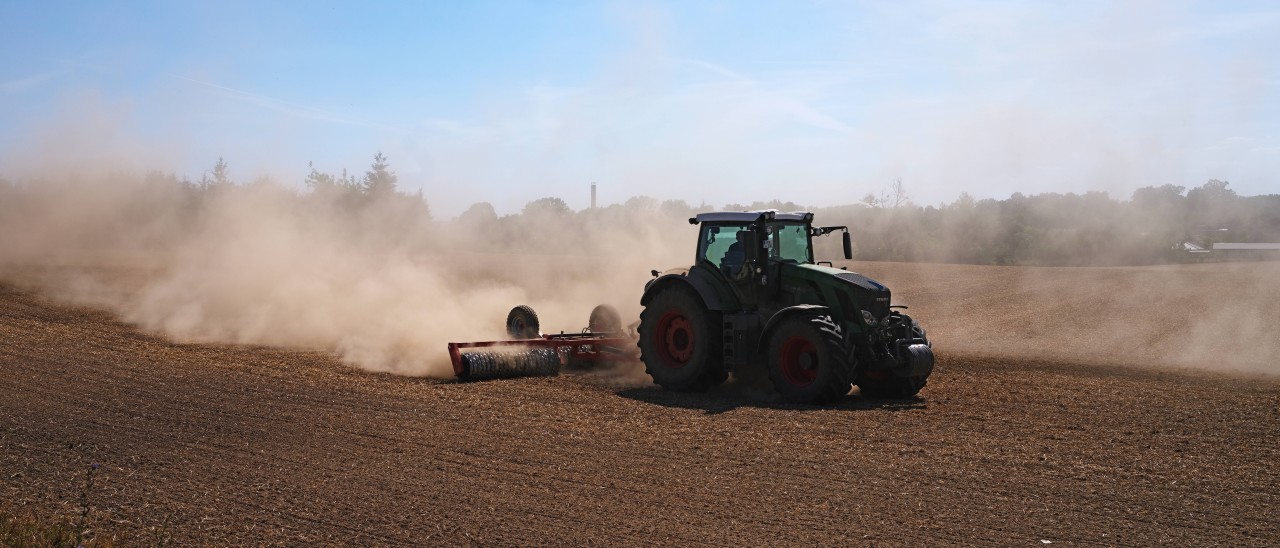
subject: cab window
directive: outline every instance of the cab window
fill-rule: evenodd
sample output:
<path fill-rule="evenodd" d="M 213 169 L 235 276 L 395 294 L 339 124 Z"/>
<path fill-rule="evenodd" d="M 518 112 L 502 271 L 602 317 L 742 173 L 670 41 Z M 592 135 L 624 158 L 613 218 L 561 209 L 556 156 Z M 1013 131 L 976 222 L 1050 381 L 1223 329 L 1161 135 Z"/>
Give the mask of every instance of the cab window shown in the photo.
<path fill-rule="evenodd" d="M 726 260 L 739 266 L 741 265 L 745 251 L 742 247 L 732 248 L 738 240 L 738 232 L 751 230 L 748 226 L 721 225 L 714 225 L 708 226 L 704 225 L 700 245 L 701 252 L 698 260 L 705 260 L 721 268 L 726 267 Z"/>
<path fill-rule="evenodd" d="M 769 223 L 768 227 L 769 233 L 769 258 L 783 261 L 792 261 L 800 263 L 812 263 L 812 256 L 808 232 L 805 225 L 799 224 Z"/>

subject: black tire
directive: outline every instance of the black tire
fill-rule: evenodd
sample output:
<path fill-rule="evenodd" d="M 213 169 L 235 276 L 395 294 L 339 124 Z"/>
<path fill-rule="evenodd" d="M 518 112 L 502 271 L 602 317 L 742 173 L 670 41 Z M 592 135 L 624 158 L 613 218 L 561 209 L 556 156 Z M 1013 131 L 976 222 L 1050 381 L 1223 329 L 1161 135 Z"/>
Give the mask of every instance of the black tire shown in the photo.
<path fill-rule="evenodd" d="M 589 318 L 588 330 L 592 332 L 601 333 L 622 333 L 622 322 L 620 314 L 615 307 L 607 304 L 602 304 L 595 307 L 591 312 Z"/>
<path fill-rule="evenodd" d="M 513 308 L 509 313 L 506 320 L 506 330 L 509 336 L 514 339 L 527 339 L 538 338 L 540 334 L 540 327 L 538 317 L 531 307 L 524 305 L 520 305 Z"/>
<path fill-rule="evenodd" d="M 774 388 L 785 400 L 796 403 L 819 404 L 828 403 L 846 396 L 851 390 L 851 366 L 844 350 L 841 337 L 822 327 L 833 325 L 829 316 L 816 314 L 798 314 L 784 320 L 770 335 L 767 347 L 767 371 Z"/>
<path fill-rule="evenodd" d="M 855 381 L 862 395 L 872 398 L 891 399 L 907 399 L 916 395 L 927 383 L 927 376 L 911 377 L 898 377 L 887 371 L 859 372 Z"/>
<path fill-rule="evenodd" d="M 866 397 L 884 399 L 909 399 L 918 394 L 927 384 L 928 375 L 909 377 L 899 377 L 888 371 L 863 371 L 859 370 L 855 378 L 855 383 L 859 388 L 861 394 Z M 927 342 L 927 334 L 918 321 L 911 319 L 911 332 L 913 336 L 923 339 Z"/>
<path fill-rule="evenodd" d="M 615 307 L 607 304 L 602 304 L 595 307 L 590 314 L 587 330 L 593 333 L 602 333 L 621 336 L 623 334 L 621 316 Z M 593 360 L 574 358 L 571 353 L 565 368 L 569 370 L 606 370 L 617 366 L 617 361 L 609 359 L 597 359 Z M 609 352 L 600 346 L 587 349 L 601 352 Z"/>
<path fill-rule="evenodd" d="M 723 366 L 719 313 L 707 310 L 699 297 L 688 288 L 675 286 L 667 288 L 656 294 L 641 313 L 638 344 L 646 370 L 655 383 L 668 390 L 679 392 L 703 392 L 726 381 L 727 374 Z"/>

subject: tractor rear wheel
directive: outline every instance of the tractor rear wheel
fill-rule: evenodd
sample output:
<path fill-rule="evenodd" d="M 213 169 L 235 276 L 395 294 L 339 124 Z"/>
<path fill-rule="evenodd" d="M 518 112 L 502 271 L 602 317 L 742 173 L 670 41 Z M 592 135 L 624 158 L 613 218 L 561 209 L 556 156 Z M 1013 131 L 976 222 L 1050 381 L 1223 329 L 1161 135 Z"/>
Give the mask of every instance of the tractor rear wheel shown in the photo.
<path fill-rule="evenodd" d="M 834 401 L 848 394 L 851 389 L 851 367 L 842 349 L 843 345 L 839 336 L 821 328 L 832 323 L 828 316 L 815 314 L 802 314 L 785 319 L 773 332 L 769 338 L 767 349 L 767 368 L 769 377 L 775 389 L 785 400 L 798 403 L 820 404 Z"/>
<path fill-rule="evenodd" d="M 641 314 L 638 344 L 646 370 L 655 383 L 668 390 L 679 392 L 691 392 L 704 391 L 725 381 L 727 375 L 721 362 L 722 349 L 718 329 L 719 314 L 706 309 L 698 296 L 685 287 L 670 287 L 653 296 Z"/>

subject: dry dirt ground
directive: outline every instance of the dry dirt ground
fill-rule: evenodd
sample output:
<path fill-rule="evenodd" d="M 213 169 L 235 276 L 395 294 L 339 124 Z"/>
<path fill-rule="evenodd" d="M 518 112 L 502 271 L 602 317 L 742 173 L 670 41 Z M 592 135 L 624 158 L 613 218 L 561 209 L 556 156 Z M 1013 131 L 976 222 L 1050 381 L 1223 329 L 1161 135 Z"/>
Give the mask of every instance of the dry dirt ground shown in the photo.
<path fill-rule="evenodd" d="M 100 535 L 123 535 L 129 545 L 170 540 L 184 544 L 783 545 L 1125 545 L 1178 544 L 1275 545 L 1280 542 L 1280 439 L 1280 384 L 1273 375 L 1233 375 L 1157 368 L 1155 361 L 1101 366 L 1081 340 L 1097 334 L 1078 315 L 1107 292 L 1077 302 L 1045 287 L 1071 286 L 1080 275 L 1096 283 L 1130 284 L 1124 300 L 1148 285 L 1152 270 L 1066 269 L 1037 271 L 1043 291 L 1026 290 L 1017 268 L 862 265 L 909 301 L 939 341 L 941 363 L 919 399 L 875 402 L 854 394 L 838 405 L 822 408 L 776 404 L 766 391 L 733 383 L 702 396 L 666 393 L 629 375 L 590 374 L 469 384 L 360 372 L 323 353 L 257 347 L 177 344 L 122 323 L 106 312 L 62 304 L 13 285 L 0 285 L 0 501 L 47 516 L 75 519 L 90 463 L 101 463 L 90 494 L 90 523 Z M 1126 320 L 1150 323 L 1137 334 L 1168 347 L 1186 327 L 1182 299 Z M 1240 282 L 1241 289 L 1213 300 L 1243 299 L 1245 314 L 1275 311 L 1274 294 Z M 1245 274 L 1198 266 L 1168 269 L 1175 278 L 1253 279 L 1253 267 L 1227 266 Z M 976 327 L 1011 329 L 984 346 L 950 333 Z M 1037 358 L 1031 344 L 1004 346 L 1019 333 L 1050 349 Z M 1277 358 L 1265 352 L 1240 362 L 1255 372 Z M 1073 344 L 1089 359 L 1070 360 Z"/>

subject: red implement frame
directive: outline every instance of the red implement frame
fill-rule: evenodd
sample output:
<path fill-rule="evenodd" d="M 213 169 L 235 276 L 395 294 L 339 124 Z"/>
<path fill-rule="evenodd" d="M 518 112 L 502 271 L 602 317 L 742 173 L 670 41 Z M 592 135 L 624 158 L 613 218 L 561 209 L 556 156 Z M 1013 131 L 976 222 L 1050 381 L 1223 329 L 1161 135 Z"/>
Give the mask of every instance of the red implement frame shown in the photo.
<path fill-rule="evenodd" d="M 543 334 L 539 338 L 459 343 L 448 343 L 448 349 L 455 375 L 462 375 L 461 356 L 462 350 L 471 348 L 512 347 L 542 347 L 555 349 L 561 360 L 561 365 L 566 365 L 570 358 L 582 360 L 621 359 L 639 360 L 635 339 L 622 333 L 602 333 L 584 332 L 577 333 Z"/>

